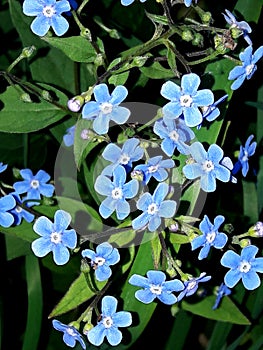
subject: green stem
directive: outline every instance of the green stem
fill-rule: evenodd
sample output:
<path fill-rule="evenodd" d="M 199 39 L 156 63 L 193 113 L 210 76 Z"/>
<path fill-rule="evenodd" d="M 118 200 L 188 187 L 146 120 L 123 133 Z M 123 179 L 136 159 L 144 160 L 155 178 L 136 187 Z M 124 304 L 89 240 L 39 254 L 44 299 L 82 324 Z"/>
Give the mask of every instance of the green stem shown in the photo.
<path fill-rule="evenodd" d="M 77 13 L 79 16 L 80 14 L 81 13 L 83 9 L 89 1 L 90 0 L 84 0 L 78 8 Z"/>

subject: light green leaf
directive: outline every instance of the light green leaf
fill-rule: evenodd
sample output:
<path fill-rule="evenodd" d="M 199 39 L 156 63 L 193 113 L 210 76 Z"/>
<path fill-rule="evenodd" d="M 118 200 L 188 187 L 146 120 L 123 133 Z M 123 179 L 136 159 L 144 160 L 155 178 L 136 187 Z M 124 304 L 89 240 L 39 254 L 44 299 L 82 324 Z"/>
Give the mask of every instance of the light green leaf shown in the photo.
<path fill-rule="evenodd" d="M 164 68 L 159 62 L 155 62 L 148 67 L 145 66 L 140 68 L 140 71 L 146 76 L 152 79 L 161 79 L 174 78 L 174 72 L 170 69 Z"/>
<path fill-rule="evenodd" d="M 189 243 L 190 241 L 189 237 L 185 235 L 181 234 L 170 234 L 170 242 L 173 244 L 182 244 Z"/>
<path fill-rule="evenodd" d="M 125 72 L 117 74 L 112 75 L 108 80 L 109 84 L 113 84 L 114 86 L 123 85 L 125 84 L 129 76 L 130 71 L 125 71 Z"/>

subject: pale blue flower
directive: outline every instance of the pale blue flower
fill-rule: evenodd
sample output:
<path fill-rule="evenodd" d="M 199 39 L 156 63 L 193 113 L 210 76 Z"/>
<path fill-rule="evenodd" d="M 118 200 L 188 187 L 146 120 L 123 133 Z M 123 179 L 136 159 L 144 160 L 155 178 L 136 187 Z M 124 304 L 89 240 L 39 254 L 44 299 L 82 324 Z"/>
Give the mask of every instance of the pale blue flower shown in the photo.
<path fill-rule="evenodd" d="M 95 271 L 95 276 L 98 281 L 103 281 L 108 279 L 112 274 L 112 272 L 110 266 L 115 264 L 119 262 L 120 258 L 120 257 L 119 253 L 117 249 L 112 247 L 112 245 L 107 242 L 105 242 L 98 245 L 95 253 L 93 250 L 87 249 L 83 250 L 82 252 L 82 256 L 91 260 L 91 265 L 92 267 Z"/>
<path fill-rule="evenodd" d="M 70 10 L 70 5 L 68 1 L 64 0 L 57 1 L 55 0 L 25 0 L 23 4 L 23 13 L 28 16 L 36 16 L 31 25 L 31 29 L 33 33 L 39 36 L 43 36 L 47 34 L 47 33 L 51 26 L 57 36 L 61 36 L 67 32 L 69 25 L 67 21 L 61 14 Z"/>
<path fill-rule="evenodd" d="M 66 134 L 63 137 L 64 144 L 68 147 L 72 146 L 74 144 L 74 140 L 76 125 L 74 125 L 72 126 L 66 130 Z"/>
<path fill-rule="evenodd" d="M 118 124 L 124 124 L 128 119 L 130 115 L 130 109 L 118 105 L 127 97 L 128 92 L 126 88 L 122 85 L 116 86 L 111 95 L 106 84 L 99 84 L 94 87 L 93 91 L 96 101 L 87 102 L 84 106 L 82 110 L 82 118 L 93 120 L 93 128 L 96 133 L 100 135 L 108 132 L 109 128 L 109 124 L 111 120 Z"/>
<path fill-rule="evenodd" d="M 250 245 L 243 248 L 240 256 L 235 252 L 231 250 L 226 251 L 221 259 L 221 264 L 226 267 L 231 269 L 225 274 L 224 281 L 227 287 L 231 288 L 235 286 L 241 279 L 243 284 L 245 288 L 249 290 L 253 290 L 259 287 L 261 283 L 261 281 L 257 273 L 258 272 L 263 273 L 263 257 L 255 258 L 256 254 L 257 254 L 259 249 L 255 245 Z"/>
<path fill-rule="evenodd" d="M 240 53 L 239 57 L 242 63 L 242 65 L 237 66 L 233 68 L 230 72 L 228 76 L 228 80 L 235 80 L 232 84 L 230 89 L 234 90 L 238 89 L 243 83 L 245 79 L 251 79 L 251 78 L 257 69 L 256 63 L 262 58 L 263 54 L 263 46 L 261 46 L 256 50 L 254 54 L 252 54 L 252 50 L 253 50 L 252 46 L 248 46 L 244 51 Z"/>
<path fill-rule="evenodd" d="M 113 180 L 111 181 L 107 176 L 103 175 L 99 175 L 96 180 L 94 185 L 95 189 L 98 193 L 102 195 L 107 196 L 102 202 L 99 207 L 99 212 L 103 218 L 107 218 L 115 211 L 119 220 L 122 220 L 128 216 L 130 212 L 130 206 L 126 199 L 130 199 L 136 196 L 139 188 L 139 184 L 137 180 L 133 179 L 125 184 L 126 178 L 126 172 L 124 168 L 120 165 L 114 169 L 113 174 Z"/>
<path fill-rule="evenodd" d="M 182 170 L 186 178 L 192 180 L 200 178 L 200 185 L 202 190 L 206 192 L 212 192 L 216 190 L 216 179 L 224 182 L 228 182 L 231 178 L 231 174 L 230 169 L 220 163 L 224 159 L 223 155 L 223 151 L 218 145 L 214 144 L 210 145 L 207 152 L 205 150 L 201 142 L 195 142 L 189 146 L 190 153 L 194 161 L 193 163 L 188 164 L 184 166 Z"/>
<path fill-rule="evenodd" d="M 127 6 L 133 3 L 135 1 L 133 0 L 121 0 L 121 4 L 124 6 Z M 147 0 L 140 0 L 141 3 L 143 3 Z"/>
<path fill-rule="evenodd" d="M 222 283 L 219 288 L 216 295 L 216 300 L 212 308 L 213 310 L 217 309 L 223 297 L 231 294 L 232 291 L 223 283 Z"/>
<path fill-rule="evenodd" d="M 73 326 L 64 324 L 59 321 L 54 319 L 53 321 L 52 319 L 52 324 L 55 329 L 64 333 L 63 336 L 63 340 L 66 345 L 72 348 L 75 347 L 77 341 L 78 342 L 79 342 L 83 350 L 84 349 L 85 350 L 86 349 L 86 345 L 81 335 L 78 330 L 74 327 Z"/>
<path fill-rule="evenodd" d="M 5 196 L 0 198 L 0 226 L 6 227 L 10 227 L 14 222 L 14 218 L 13 215 L 8 212 L 9 211 L 13 209 L 16 205 L 16 202 L 12 195 L 7 195 Z"/>
<path fill-rule="evenodd" d="M 16 206 L 9 212 L 14 216 L 14 224 L 19 226 L 22 220 L 23 219 L 30 223 L 34 220 L 35 216 L 30 212 L 22 207 L 23 201 L 24 203 L 25 198 L 21 199 L 18 193 L 13 192 L 15 193 L 10 193 L 14 198 L 16 202 Z M 27 203 L 23 205 L 27 207 L 31 206 Z"/>
<path fill-rule="evenodd" d="M 206 273 L 204 272 L 202 273 L 201 273 L 199 277 L 195 278 L 193 277 L 184 282 L 184 289 L 178 296 L 178 301 L 182 300 L 185 296 L 186 297 L 193 295 L 197 290 L 199 286 L 199 283 L 201 283 L 209 281 L 211 278 L 211 276 L 206 276 Z"/>
<path fill-rule="evenodd" d="M 253 156 L 255 152 L 257 145 L 257 143 L 255 141 L 251 143 L 251 142 L 254 137 L 254 135 L 250 135 L 247 140 L 245 144 L 245 146 L 240 145 L 240 150 L 238 158 L 238 161 L 236 162 L 232 171 L 232 175 L 233 173 L 234 175 L 242 169 L 242 175 L 245 177 L 247 175 L 249 168 L 249 162 L 248 164 L 249 157 Z"/>
<path fill-rule="evenodd" d="M 146 304 L 149 304 L 157 298 L 158 299 L 165 304 L 171 305 L 177 302 L 177 297 L 171 292 L 180 291 L 184 289 L 184 285 L 181 281 L 177 279 L 166 281 L 166 275 L 161 271 L 151 270 L 147 272 L 147 278 L 136 274 L 132 275 L 129 280 L 129 284 L 143 288 L 143 289 L 136 291 L 135 296 L 138 300 Z"/>
<path fill-rule="evenodd" d="M 167 119 L 163 118 L 163 119 L 156 121 L 153 129 L 154 133 L 158 135 L 163 140 L 161 144 L 161 148 L 168 156 L 172 156 L 176 148 L 181 154 L 189 155 L 188 144 L 195 136 L 194 132 L 185 124 L 184 120 L 180 118 L 174 119 Z"/>
<path fill-rule="evenodd" d="M 50 252 L 52 252 L 54 261 L 57 265 L 64 265 L 69 261 L 70 255 L 68 248 L 73 250 L 76 246 L 77 242 L 77 235 L 75 229 L 67 229 L 71 221 L 71 215 L 63 210 L 56 210 L 54 218 L 54 224 L 47 218 L 43 216 L 39 217 L 35 222 L 33 226 L 33 230 L 41 237 L 37 239 L 32 242 L 31 247 L 34 253 L 38 257 L 42 257 L 46 256 Z"/>
<path fill-rule="evenodd" d="M 176 119 L 182 114 L 184 118 L 186 126 L 193 127 L 199 125 L 203 119 L 201 111 L 200 112 L 199 107 L 204 107 L 213 104 L 214 100 L 214 96 L 211 90 L 207 89 L 197 91 L 201 81 L 198 75 L 194 73 L 184 74 L 181 81 L 181 87 L 173 82 L 172 81 L 168 81 L 164 83 L 161 89 L 161 95 L 167 99 L 171 101 L 163 107 L 163 111 L 165 115 L 165 118 Z"/>
<path fill-rule="evenodd" d="M 248 34 L 252 32 L 252 30 L 248 23 L 244 21 L 242 21 L 238 22 L 235 17 L 229 10 L 225 9 L 226 14 L 222 13 L 227 23 L 230 24 L 230 29 L 232 28 L 236 28 L 240 30 L 243 35 L 245 40 L 246 40 L 249 45 L 252 45 L 252 42 Z"/>
<path fill-rule="evenodd" d="M 4 164 L 2 163 L 4 162 L 0 162 L 0 173 L 1 173 L 6 170 L 8 165 Z"/>
<path fill-rule="evenodd" d="M 152 196 L 148 191 L 142 195 L 139 199 L 136 205 L 139 210 L 144 212 L 132 221 L 132 226 L 134 230 L 140 230 L 147 227 L 150 232 L 156 231 L 161 224 L 161 218 L 172 218 L 175 214 L 177 203 L 172 200 L 163 200 L 167 195 L 169 190 L 169 186 L 165 183 L 160 183 L 156 188 Z"/>
<path fill-rule="evenodd" d="M 100 346 L 103 342 L 104 338 L 106 337 L 110 345 L 115 346 L 121 342 L 122 338 L 122 332 L 117 328 L 122 327 L 129 327 L 132 323 L 132 318 L 131 313 L 126 311 L 122 311 L 116 312 L 117 308 L 117 300 L 115 297 L 106 295 L 102 298 L 101 307 L 101 315 L 100 320 L 96 326 L 91 329 L 87 332 L 87 337 L 90 343 L 96 346 Z"/>
<path fill-rule="evenodd" d="M 174 168 L 175 164 L 172 159 L 164 159 L 163 161 L 163 156 L 154 156 L 156 157 L 149 158 L 147 162 L 147 164 L 140 164 L 134 167 L 133 171 L 137 172 L 138 171 L 142 173 L 143 175 L 143 180 L 144 184 L 148 184 L 148 183 L 152 176 L 155 179 L 160 182 L 166 180 L 168 177 L 168 173 L 166 169 Z"/>
<path fill-rule="evenodd" d="M 214 224 L 211 223 L 207 215 L 205 215 L 199 226 L 202 233 L 202 235 L 195 237 L 191 242 L 192 251 L 202 246 L 197 259 L 201 260 L 207 257 L 211 247 L 218 249 L 222 249 L 225 245 L 228 239 L 227 235 L 222 232 L 218 232 L 219 228 L 225 220 L 224 216 L 220 215 L 216 216 L 214 220 Z"/>

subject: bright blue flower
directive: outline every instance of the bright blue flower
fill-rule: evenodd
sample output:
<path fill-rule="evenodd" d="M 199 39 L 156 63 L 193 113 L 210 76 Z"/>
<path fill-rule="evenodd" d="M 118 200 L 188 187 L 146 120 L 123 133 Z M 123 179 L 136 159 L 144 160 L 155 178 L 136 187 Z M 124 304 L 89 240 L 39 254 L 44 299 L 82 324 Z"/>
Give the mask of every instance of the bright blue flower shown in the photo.
<path fill-rule="evenodd" d="M 136 274 L 132 275 L 129 280 L 129 284 L 143 288 L 143 289 L 136 291 L 135 296 L 138 300 L 146 304 L 151 303 L 154 299 L 158 299 L 165 304 L 171 305 L 177 302 L 177 299 L 173 293 L 171 292 L 180 291 L 184 288 L 184 284 L 180 280 L 176 279 L 168 281 L 166 281 L 166 275 L 161 271 L 151 270 L 147 272 L 147 278 Z"/>
<path fill-rule="evenodd" d="M 33 33 L 39 36 L 43 36 L 47 34 L 47 33 L 51 26 L 57 36 L 61 36 L 67 32 L 69 25 L 67 21 L 61 14 L 70 10 L 70 5 L 68 1 L 64 0 L 57 1 L 55 0 L 25 0 L 23 4 L 23 13 L 28 16 L 36 16 L 31 25 L 31 29 Z"/>
<path fill-rule="evenodd" d="M 206 107 L 203 107 L 202 109 L 203 115 L 202 113 L 203 120 L 205 119 L 210 122 L 214 120 L 220 115 L 220 111 L 217 107 L 217 105 L 225 100 L 228 96 L 227 94 L 223 96 L 222 97 L 212 104 Z M 202 125 L 202 123 L 197 126 L 197 127 L 199 130 Z"/>
<path fill-rule="evenodd" d="M 160 183 L 156 188 L 152 196 L 148 191 L 142 195 L 139 199 L 137 203 L 137 208 L 144 212 L 132 221 L 132 226 L 134 230 L 140 230 L 147 227 L 150 232 L 156 231 L 161 224 L 161 218 L 170 218 L 174 216 L 176 209 L 177 203 L 172 200 L 163 200 L 167 195 L 169 190 L 169 186 L 165 183 Z"/>
<path fill-rule="evenodd" d="M 77 241 L 77 235 L 75 229 L 67 229 L 71 221 L 71 215 L 63 210 L 56 210 L 54 218 L 54 224 L 47 218 L 43 216 L 39 217 L 36 221 L 33 226 L 33 230 L 41 237 L 33 241 L 31 247 L 34 253 L 38 257 L 42 257 L 46 256 L 50 252 L 52 252 L 54 261 L 57 265 L 61 265 L 66 264 L 69 260 L 70 256 L 68 248 L 73 249 L 76 247 Z"/>
<path fill-rule="evenodd" d="M 202 246 L 197 259 L 201 260 L 207 257 L 210 250 L 212 246 L 217 249 L 222 249 L 225 245 L 228 239 L 227 235 L 222 232 L 218 232 L 219 228 L 224 221 L 225 220 L 224 216 L 220 215 L 216 216 L 214 220 L 214 224 L 211 223 L 206 214 L 198 227 L 202 231 L 202 235 L 195 237 L 191 242 L 192 251 Z"/>
<path fill-rule="evenodd" d="M 95 271 L 95 276 L 98 281 L 103 281 L 108 279 L 112 274 L 112 272 L 110 266 L 115 264 L 119 262 L 120 258 L 120 257 L 119 253 L 117 249 L 112 247 L 112 245 L 107 242 L 105 242 L 98 245 L 95 253 L 93 250 L 87 249 L 83 250 L 82 252 L 82 256 L 91 260 L 91 265 L 92 267 Z"/>
<path fill-rule="evenodd" d="M 257 144 L 255 141 L 251 143 L 251 141 L 254 137 L 254 135 L 250 135 L 247 140 L 244 147 L 241 144 L 240 149 L 240 150 L 238 158 L 238 161 L 236 162 L 232 171 L 232 174 L 236 175 L 235 174 L 242 169 L 242 175 L 245 177 L 247 174 L 249 169 L 249 165 L 248 161 L 250 156 L 254 155 L 256 148 Z"/>
<path fill-rule="evenodd" d="M 74 327 L 73 326 L 64 324 L 59 321 L 54 319 L 55 320 L 52 320 L 53 327 L 57 330 L 63 332 L 63 340 L 66 345 L 72 348 L 75 347 L 77 341 L 78 342 L 79 342 L 83 350 L 84 349 L 85 350 L 86 349 L 86 345 L 81 335 L 78 330 Z"/>
<path fill-rule="evenodd" d="M 19 226 L 22 220 L 23 219 L 30 223 L 31 222 L 34 220 L 35 216 L 30 212 L 23 208 L 22 205 L 25 199 L 21 199 L 18 193 L 12 192 L 14 193 L 10 193 L 14 198 L 16 202 L 16 206 L 10 212 L 14 217 L 14 224 Z M 27 207 L 31 206 L 27 203 L 24 205 Z"/>
<path fill-rule="evenodd" d="M 185 165 L 182 170 L 187 179 L 193 180 L 199 178 L 200 178 L 200 185 L 202 190 L 206 192 L 212 192 L 216 190 L 216 179 L 224 182 L 228 182 L 230 180 L 231 174 L 230 170 L 225 166 L 220 163 L 223 159 L 223 151 L 218 145 L 214 144 L 210 145 L 208 151 L 206 152 L 201 142 L 195 142 L 189 146 L 190 153 L 192 157 L 195 162 L 190 164 Z"/>
<path fill-rule="evenodd" d="M 7 195 L 5 196 L 0 198 L 0 226 L 6 227 L 10 227 L 14 222 L 14 218 L 13 215 L 8 212 L 16 206 L 16 202 L 12 195 Z"/>
<path fill-rule="evenodd" d="M 63 140 L 66 146 L 69 147 L 73 145 L 74 144 L 74 140 L 76 125 L 74 125 L 72 126 L 66 130 L 66 134 L 63 136 Z"/>
<path fill-rule="evenodd" d="M 102 195 L 107 196 L 100 205 L 99 210 L 100 213 L 103 218 L 107 218 L 115 211 L 119 220 L 122 220 L 128 216 L 130 212 L 130 204 L 125 200 L 135 197 L 137 193 L 139 188 L 139 184 L 137 180 L 133 179 L 127 183 L 125 183 L 126 179 L 126 172 L 124 168 L 120 165 L 114 169 L 113 174 L 113 180 L 111 181 L 107 176 L 103 175 L 99 175 L 95 182 L 94 188 L 98 193 Z"/>
<path fill-rule="evenodd" d="M 252 50 L 253 50 L 252 46 L 248 46 L 244 51 L 240 53 L 239 57 L 242 63 L 242 65 L 237 66 L 232 69 L 229 74 L 228 79 L 231 80 L 235 80 L 232 84 L 230 89 L 234 90 L 238 89 L 243 83 L 245 79 L 250 79 L 253 75 L 257 69 L 256 63 L 262 58 L 263 54 L 263 46 L 261 46 L 256 50 L 254 54 L 252 54 Z"/>
<path fill-rule="evenodd" d="M 199 125 L 203 119 L 202 114 L 198 107 L 202 107 L 211 105 L 214 101 L 214 96 L 211 90 L 207 89 L 197 91 L 201 81 L 198 75 L 193 73 L 183 75 L 181 82 L 181 87 L 171 81 L 164 83 L 161 89 L 161 95 L 167 99 L 172 101 L 168 103 L 162 108 L 166 118 L 174 119 L 178 118 L 182 114 L 183 114 L 186 126 L 193 127 Z"/>
<path fill-rule="evenodd" d="M 195 278 L 191 278 L 188 280 L 184 282 L 184 289 L 178 296 L 178 301 L 182 300 L 185 296 L 186 297 L 193 295 L 197 290 L 199 285 L 199 283 L 209 281 L 211 278 L 211 276 L 206 276 L 206 273 L 202 272 L 199 277 Z"/>
<path fill-rule="evenodd" d="M 118 106 L 126 97 L 128 93 L 127 89 L 123 85 L 116 86 L 111 95 L 106 84 L 99 84 L 94 87 L 93 91 L 96 101 L 91 101 L 86 103 L 83 108 L 82 113 L 82 118 L 93 120 L 93 128 L 96 133 L 100 135 L 108 133 L 109 127 L 109 123 L 111 120 L 118 124 L 124 124 L 128 119 L 130 115 L 130 110 L 124 107 Z"/>
<path fill-rule="evenodd" d="M 136 138 L 131 138 L 126 141 L 121 148 L 116 145 L 112 143 L 108 144 L 104 150 L 102 154 L 103 158 L 113 163 L 109 165 L 103 170 L 102 175 L 107 175 L 111 176 L 113 171 L 118 165 L 123 165 L 126 171 L 130 171 L 132 167 L 132 163 L 139 160 L 143 157 L 144 151 L 139 145 L 140 144 L 140 140 Z"/>
<path fill-rule="evenodd" d="M 24 180 L 24 181 L 15 182 L 13 186 L 15 190 L 18 194 L 28 193 L 25 200 L 40 200 L 41 194 L 46 197 L 52 197 L 55 187 L 51 184 L 46 184 L 50 179 L 50 175 L 43 170 L 39 170 L 35 176 L 30 169 L 21 169 L 20 174 Z M 29 202 L 35 205 L 40 204 L 37 202 Z"/>
<path fill-rule="evenodd" d="M 263 257 L 255 258 L 256 255 L 259 249 L 255 245 L 250 245 L 243 248 L 240 256 L 232 250 L 225 252 L 221 259 L 221 264 L 226 267 L 231 269 L 225 274 L 224 281 L 227 287 L 231 288 L 235 286 L 241 278 L 243 284 L 245 288 L 249 290 L 253 290 L 260 286 L 261 282 L 257 272 L 263 273 Z"/>
<path fill-rule="evenodd" d="M 176 148 L 180 153 L 187 155 L 189 152 L 187 143 L 191 141 L 195 136 L 194 132 L 185 124 L 184 120 L 180 118 L 174 119 L 167 119 L 163 118 L 163 119 L 156 121 L 153 129 L 154 133 L 158 135 L 163 140 L 161 144 L 161 148 L 168 156 L 172 156 Z"/>
<path fill-rule="evenodd" d="M 101 316 L 100 320 L 97 325 L 87 332 L 87 337 L 90 343 L 96 346 L 100 346 L 105 338 L 106 337 L 110 345 L 115 346 L 121 342 L 122 338 L 122 332 L 117 328 L 122 327 L 129 327 L 132 323 L 132 318 L 131 313 L 126 311 L 122 311 L 116 312 L 117 308 L 117 299 L 111 296 L 104 296 L 102 300 L 101 312 Z"/>
<path fill-rule="evenodd" d="M 0 162 L 0 173 L 1 173 L 6 170 L 8 165 L 3 164 L 3 162 Z"/>
<path fill-rule="evenodd" d="M 127 6 L 133 3 L 135 1 L 133 0 L 121 0 L 121 4 L 125 6 Z M 143 3 L 147 0 L 140 0 L 141 3 Z"/>
<path fill-rule="evenodd" d="M 230 29 L 232 28 L 236 28 L 240 30 L 242 33 L 245 39 L 249 45 L 252 45 L 252 42 L 248 35 L 248 33 L 251 33 L 252 31 L 252 30 L 248 23 L 244 21 L 242 21 L 238 22 L 235 17 L 229 10 L 225 9 L 226 14 L 222 13 L 227 23 L 230 24 Z"/>
<path fill-rule="evenodd" d="M 223 297 L 231 294 L 232 291 L 223 283 L 222 283 L 219 288 L 217 292 L 216 299 L 216 300 L 212 308 L 213 310 L 217 309 Z"/>
<path fill-rule="evenodd" d="M 175 164 L 172 159 L 164 159 L 163 161 L 163 156 L 156 156 L 149 159 L 148 158 L 147 164 L 141 164 L 137 165 L 134 169 L 135 172 L 140 171 L 143 175 L 143 180 L 144 184 L 148 184 L 148 183 L 152 176 L 155 179 L 160 182 L 166 180 L 168 177 L 168 173 L 166 169 L 174 168 Z"/>

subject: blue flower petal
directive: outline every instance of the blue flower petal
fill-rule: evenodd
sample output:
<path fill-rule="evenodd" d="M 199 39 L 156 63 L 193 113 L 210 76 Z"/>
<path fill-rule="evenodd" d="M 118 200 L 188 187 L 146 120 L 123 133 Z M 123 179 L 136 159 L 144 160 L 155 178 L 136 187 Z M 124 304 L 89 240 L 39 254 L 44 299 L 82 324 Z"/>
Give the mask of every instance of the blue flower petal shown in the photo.
<path fill-rule="evenodd" d="M 238 270 L 231 270 L 227 272 L 224 278 L 224 281 L 226 285 L 230 288 L 232 288 L 238 283 L 241 278 L 242 275 L 240 271 Z"/>
<path fill-rule="evenodd" d="M 102 344 L 107 331 L 107 330 L 102 323 L 100 323 L 94 327 L 87 332 L 87 337 L 89 342 L 94 345 L 96 346 L 100 346 Z"/>
<path fill-rule="evenodd" d="M 206 240 L 206 236 L 204 235 L 200 235 L 202 236 L 198 236 L 194 238 L 191 242 L 191 249 L 194 250 L 200 247 L 205 244 Z"/>
<path fill-rule="evenodd" d="M 166 274 L 165 276 L 164 272 L 155 270 L 149 270 L 146 275 L 147 275 L 148 278 L 150 283 L 156 285 L 161 285 L 166 279 Z"/>
<path fill-rule="evenodd" d="M 122 311 L 118 312 L 116 312 L 112 317 L 113 322 L 116 327 L 127 327 L 131 325 L 132 323 L 132 317 L 130 312 Z"/>
<path fill-rule="evenodd" d="M 107 133 L 109 129 L 110 115 L 108 114 L 104 114 L 100 113 L 95 119 L 93 122 L 93 128 L 96 133 L 100 135 L 105 134 Z"/>
<path fill-rule="evenodd" d="M 183 91 L 183 94 L 189 95 L 191 96 L 196 93 L 201 81 L 198 75 L 194 73 L 190 73 L 182 76 L 181 83 L 181 87 Z"/>
<path fill-rule="evenodd" d="M 179 101 L 174 101 L 166 104 L 162 109 L 164 114 L 166 118 L 174 119 L 179 117 L 182 114 L 183 110 L 183 109 Z"/>
<path fill-rule="evenodd" d="M 147 278 L 137 274 L 135 274 L 131 276 L 129 280 L 129 283 L 132 285 L 144 288 L 148 288 L 149 286 L 149 282 Z"/>
<path fill-rule="evenodd" d="M 54 262 L 58 265 L 63 265 L 67 263 L 69 261 L 70 255 L 68 250 L 63 244 L 59 243 L 58 244 L 54 244 L 53 247 L 52 252 L 53 250 L 53 256 Z"/>
<path fill-rule="evenodd" d="M 131 113 L 131 112 L 128 108 L 120 106 L 114 106 L 112 111 L 110 115 L 110 119 L 116 123 L 117 124 L 123 124 L 128 120 Z"/>
<path fill-rule="evenodd" d="M 139 199 L 136 205 L 139 210 L 145 211 L 147 210 L 149 205 L 153 203 L 153 201 L 152 197 L 150 193 L 147 192 L 143 194 Z"/>
<path fill-rule="evenodd" d="M 61 13 L 70 11 L 71 7 L 69 2 L 65 0 L 60 0 L 55 3 L 55 9 L 57 13 L 61 14 Z"/>
<path fill-rule="evenodd" d="M 123 220 L 124 219 L 129 215 L 130 211 L 130 206 L 128 202 L 124 200 L 118 200 L 116 204 L 116 211 L 117 217 L 119 220 Z"/>
<path fill-rule="evenodd" d="M 115 312 L 116 314 L 117 307 L 117 303 L 118 303 L 116 298 L 111 296 L 104 296 L 102 300 L 101 306 L 102 314 L 105 316 L 112 316 Z"/>
<path fill-rule="evenodd" d="M 161 204 L 161 203 L 167 195 L 169 190 L 169 187 L 167 183 L 160 183 L 156 188 L 153 194 L 152 198 L 154 202 L 155 203 L 159 205 Z"/>
<path fill-rule="evenodd" d="M 57 232 L 62 231 L 65 229 L 67 229 L 71 221 L 71 215 L 67 212 L 63 210 L 57 210 L 54 216 L 54 225 L 55 229 Z"/>
<path fill-rule="evenodd" d="M 72 249 L 76 248 L 77 242 L 77 235 L 75 230 L 73 229 L 69 230 L 65 230 L 63 233 L 62 240 L 63 245 L 71 249 Z"/>
<path fill-rule="evenodd" d="M 34 254 L 38 257 L 43 257 L 47 255 L 52 249 L 53 244 L 51 242 L 49 239 L 43 238 L 42 237 L 33 241 L 31 245 L 32 250 Z"/>
<path fill-rule="evenodd" d="M 154 294 L 148 289 L 144 289 L 146 290 L 139 290 L 135 292 L 135 298 L 144 303 L 147 304 L 151 303 L 156 297 L 156 294 Z"/>
<path fill-rule="evenodd" d="M 169 294 L 164 292 L 159 295 L 157 295 L 157 298 L 162 302 L 167 305 L 171 305 L 176 303 L 177 302 L 177 298 L 172 294 Z"/>
<path fill-rule="evenodd" d="M 124 86 L 120 85 L 118 86 L 116 86 L 111 95 L 111 97 L 109 101 L 111 104 L 116 105 L 120 104 L 127 96 L 128 95 L 128 91 Z"/>
<path fill-rule="evenodd" d="M 11 226 L 14 222 L 14 218 L 12 214 L 5 212 L 0 212 L 0 226 L 6 227 L 6 228 Z"/>
<path fill-rule="evenodd" d="M 116 208 L 117 201 L 112 199 L 113 198 L 107 197 L 108 198 L 104 199 L 102 203 L 101 203 L 99 208 L 99 212 L 102 217 L 106 219 L 107 218 L 113 213 Z"/>
<path fill-rule="evenodd" d="M 90 119 L 96 117 L 100 112 L 99 105 L 98 103 L 94 101 L 90 101 L 85 104 L 82 110 L 82 117 L 85 119 Z"/>
<path fill-rule="evenodd" d="M 180 291 L 184 289 L 184 285 L 180 280 L 176 279 L 172 280 L 164 282 L 164 287 L 166 291 L 172 292 L 176 291 Z"/>
<path fill-rule="evenodd" d="M 93 261 L 95 260 L 96 256 L 95 252 L 90 249 L 84 249 L 81 254 L 82 254 L 82 256 L 92 260 Z"/>
<path fill-rule="evenodd" d="M 202 169 L 200 165 L 196 163 L 192 164 L 188 164 L 183 167 L 182 171 L 186 178 L 192 180 L 197 178 L 200 177 L 203 173 Z"/>
<path fill-rule="evenodd" d="M 249 290 L 253 290 L 259 287 L 261 283 L 261 281 L 258 275 L 255 271 L 251 270 L 249 272 L 242 274 L 242 283 L 243 283 L 245 288 Z"/>
<path fill-rule="evenodd" d="M 102 157 L 107 160 L 114 163 L 118 162 L 121 155 L 121 148 L 116 145 L 112 143 L 111 143 L 107 145 L 102 154 Z"/>
<path fill-rule="evenodd" d="M 223 266 L 228 267 L 233 269 L 237 269 L 240 263 L 240 256 L 236 253 L 231 250 L 227 250 L 229 251 L 225 252 L 220 261 Z"/>
<path fill-rule="evenodd" d="M 156 215 L 152 215 L 149 217 L 149 221 L 148 228 L 150 232 L 153 232 L 157 230 L 157 229 L 161 224 L 161 219 L 159 215 L 157 213 Z"/>
<path fill-rule="evenodd" d="M 164 200 L 160 205 L 159 209 L 158 214 L 160 217 L 169 218 L 173 217 L 175 215 L 177 204 L 175 201 L 171 200 Z"/>
<path fill-rule="evenodd" d="M 109 93 L 108 86 L 104 83 L 102 84 L 96 85 L 93 90 L 93 91 L 96 101 L 100 103 L 109 102 L 109 101 L 111 97 Z"/>
<path fill-rule="evenodd" d="M 36 221 L 33 226 L 33 230 L 38 234 L 41 236 L 44 236 L 49 237 L 51 232 L 53 232 L 53 223 L 47 218 L 43 216 L 40 216 Z"/>
<path fill-rule="evenodd" d="M 121 342 L 122 338 L 122 334 L 118 329 L 114 327 L 111 327 L 107 329 L 107 331 L 106 335 L 107 339 L 110 344 L 110 345 L 115 346 L 119 344 Z"/>
<path fill-rule="evenodd" d="M 69 28 L 69 24 L 67 20 L 62 16 L 61 15 L 58 15 L 51 17 L 51 25 L 54 31 L 57 36 L 61 36 L 67 32 Z"/>
<path fill-rule="evenodd" d="M 223 182 L 228 182 L 230 180 L 231 174 L 230 170 L 224 166 L 218 165 L 217 165 L 214 170 L 217 179 Z"/>
<path fill-rule="evenodd" d="M 50 24 L 48 18 L 43 15 L 38 15 L 32 22 L 30 27 L 33 33 L 39 36 L 43 36 L 46 35 L 50 27 Z"/>
<path fill-rule="evenodd" d="M 185 124 L 190 127 L 194 127 L 198 125 L 202 122 L 203 118 L 201 113 L 197 107 L 191 106 L 193 107 L 184 108 L 183 115 L 184 113 L 184 116 Z"/>
<path fill-rule="evenodd" d="M 257 63 L 259 59 L 261 59 L 263 56 L 263 46 L 260 46 L 255 52 L 253 56 L 252 63 L 253 64 Z"/>
<path fill-rule="evenodd" d="M 241 255 L 242 260 L 251 261 L 249 260 L 254 259 L 259 250 L 258 247 L 257 247 L 253 245 L 249 245 L 249 246 L 243 248 L 241 254 Z"/>
<path fill-rule="evenodd" d="M 96 180 L 94 186 L 95 189 L 99 194 L 107 196 L 111 196 L 112 192 L 112 191 L 114 188 L 114 187 L 111 181 L 108 177 L 103 175 L 99 175 Z"/>
<path fill-rule="evenodd" d="M 108 279 L 112 274 L 112 271 L 110 267 L 104 264 L 100 266 L 95 269 L 95 275 L 97 280 L 100 281 L 104 281 Z"/>
<path fill-rule="evenodd" d="M 213 104 L 214 102 L 214 96 L 211 90 L 207 89 L 203 89 L 203 90 L 196 91 L 198 92 L 193 97 L 193 103 L 197 106 L 208 106 Z"/>
<path fill-rule="evenodd" d="M 178 85 L 171 81 L 168 81 L 164 83 L 161 88 L 161 95 L 167 99 L 172 101 L 180 99 L 181 93 L 181 89 Z"/>

